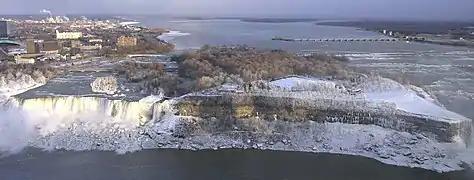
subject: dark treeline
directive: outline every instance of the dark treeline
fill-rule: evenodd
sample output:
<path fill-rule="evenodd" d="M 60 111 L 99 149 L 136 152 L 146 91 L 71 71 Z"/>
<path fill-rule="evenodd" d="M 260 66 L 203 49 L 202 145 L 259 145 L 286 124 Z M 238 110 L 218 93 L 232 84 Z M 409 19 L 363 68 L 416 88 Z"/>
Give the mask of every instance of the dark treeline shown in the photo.
<path fill-rule="evenodd" d="M 171 60 L 177 62 L 179 67 L 178 74 L 168 74 L 163 71 L 163 66 L 157 63 L 153 64 L 124 63 L 116 69 L 127 77 L 132 82 L 143 82 L 143 87 L 152 92 L 163 91 L 169 96 L 174 96 L 215 87 L 225 83 L 242 84 L 255 81 L 264 80 L 269 80 L 280 77 L 290 75 L 323 76 L 330 76 L 338 78 L 349 78 L 350 74 L 346 65 L 347 58 L 322 54 L 316 54 L 309 56 L 298 56 L 294 54 L 279 50 L 261 50 L 245 46 L 221 46 L 215 47 L 205 46 L 198 50 L 171 57 Z"/>
<path fill-rule="evenodd" d="M 206 46 L 195 52 L 191 52 L 178 56 L 173 57 L 172 60 L 178 62 L 179 67 L 179 73 L 180 77 L 196 80 L 206 76 L 211 77 L 215 77 L 223 74 L 239 76 L 245 82 L 260 80 L 266 80 L 283 76 L 290 75 L 330 76 L 346 77 L 347 74 L 345 62 L 347 59 L 343 57 L 331 56 L 323 54 L 316 54 L 309 56 L 299 56 L 280 50 L 265 51 L 245 46 L 239 46 L 225 47 L 227 46 L 213 47 Z"/>
<path fill-rule="evenodd" d="M 114 68 L 119 73 L 125 76 L 129 82 L 137 83 L 141 83 L 141 90 L 154 94 L 158 94 L 160 91 L 169 96 L 173 96 L 178 94 L 178 92 L 183 91 L 178 89 L 180 83 L 180 79 L 177 75 L 165 73 L 164 69 L 164 65 L 161 63 L 144 63 L 128 62 L 124 62 Z"/>

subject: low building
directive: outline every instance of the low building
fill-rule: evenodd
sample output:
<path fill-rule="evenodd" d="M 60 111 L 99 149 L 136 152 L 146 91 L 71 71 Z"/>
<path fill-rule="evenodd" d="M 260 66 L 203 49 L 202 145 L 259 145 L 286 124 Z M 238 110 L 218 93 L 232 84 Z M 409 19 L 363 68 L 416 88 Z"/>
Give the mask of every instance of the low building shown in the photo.
<path fill-rule="evenodd" d="M 93 44 L 95 45 L 83 45 L 80 47 L 81 51 L 87 51 L 94 50 L 98 50 L 102 48 L 102 45 L 98 44 Z"/>
<path fill-rule="evenodd" d="M 117 41 L 117 46 L 122 47 L 132 46 L 136 46 L 137 44 L 137 38 L 135 37 L 120 36 Z"/>
<path fill-rule="evenodd" d="M 56 39 L 60 40 L 73 39 L 78 39 L 82 37 L 83 37 L 83 36 L 82 32 L 59 32 L 57 29 L 56 32 Z"/>
<path fill-rule="evenodd" d="M 41 46 L 41 42 L 40 40 L 28 39 L 27 42 L 27 53 L 30 54 L 36 54 L 40 53 Z"/>
<path fill-rule="evenodd" d="M 40 53 L 45 54 L 58 54 L 59 52 L 59 43 L 56 41 L 46 41 L 42 43 L 42 47 L 40 51 Z"/>
<path fill-rule="evenodd" d="M 88 42 L 91 43 L 103 43 L 103 40 L 101 39 L 89 39 Z"/>
<path fill-rule="evenodd" d="M 15 55 L 15 62 L 18 64 L 33 64 L 35 63 L 35 59 L 33 58 L 25 57 L 19 56 L 21 55 L 17 55 L 16 57 Z"/>

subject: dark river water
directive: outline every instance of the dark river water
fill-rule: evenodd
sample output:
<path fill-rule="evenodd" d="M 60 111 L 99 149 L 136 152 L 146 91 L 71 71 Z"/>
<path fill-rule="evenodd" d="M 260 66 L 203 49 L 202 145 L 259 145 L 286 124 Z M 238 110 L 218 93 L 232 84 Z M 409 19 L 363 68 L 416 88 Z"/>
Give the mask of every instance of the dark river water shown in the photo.
<path fill-rule="evenodd" d="M 431 171 L 386 165 L 371 159 L 354 156 L 270 151 L 240 150 L 199 151 L 195 152 L 191 151 L 162 149 L 163 150 L 148 150 L 122 155 L 117 155 L 112 152 L 67 152 L 63 151 L 51 153 L 29 150 L 21 154 L 2 159 L 0 163 L 1 180 L 82 180 L 86 179 L 109 180 L 136 180 L 149 179 L 172 180 L 310 180 L 320 179 L 325 180 L 465 180 L 472 180 L 473 174 L 469 172 L 455 172 L 440 174 Z"/>
<path fill-rule="evenodd" d="M 86 151 L 82 152 L 43 152 L 35 150 L 29 150 L 19 154 L 0 159 L 0 180 L 79 180 L 86 179 L 109 180 L 161 179 L 178 180 L 226 180 L 237 179 L 252 180 L 256 179 L 275 180 L 291 180 L 295 179 L 310 180 L 320 179 L 327 180 L 473 180 L 474 176 L 471 171 L 463 171 L 440 174 L 432 171 L 387 165 L 368 158 L 341 155 L 242 150 L 204 151 L 196 152 L 176 150 L 146 150 L 124 155 L 118 155 L 113 152 Z M 413 81 L 434 93 L 447 108 L 470 118 L 474 118 L 474 102 L 473 98 L 474 90 L 474 51 L 463 48 L 400 42 L 386 43 L 297 43 L 277 42 L 269 40 L 274 36 L 301 38 L 348 38 L 381 37 L 381 35 L 352 28 L 316 26 L 310 23 L 285 23 L 279 24 L 257 23 L 246 23 L 234 20 L 218 21 L 181 21 L 141 17 L 134 17 L 148 27 L 164 27 L 181 32 L 164 38 L 176 44 L 179 49 L 197 48 L 205 44 L 243 44 L 265 48 L 278 48 L 301 52 L 321 51 L 345 54 L 352 59 L 351 65 L 356 68 L 393 73 L 405 72 Z"/>

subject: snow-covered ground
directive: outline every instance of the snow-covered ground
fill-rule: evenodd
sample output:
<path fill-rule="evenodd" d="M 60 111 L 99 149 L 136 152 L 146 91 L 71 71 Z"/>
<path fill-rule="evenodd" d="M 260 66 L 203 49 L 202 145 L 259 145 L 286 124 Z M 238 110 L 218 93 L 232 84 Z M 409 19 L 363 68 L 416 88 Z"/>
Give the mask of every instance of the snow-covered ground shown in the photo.
<path fill-rule="evenodd" d="M 370 102 L 390 104 L 394 106 L 396 109 L 411 113 L 447 120 L 451 120 L 455 121 L 462 120 L 466 120 L 467 118 L 458 114 L 448 110 L 439 104 L 434 97 L 431 96 L 421 88 L 411 85 L 403 85 L 387 78 L 373 77 L 367 79 L 353 87 L 345 87 L 337 82 L 328 80 L 302 77 L 290 77 L 270 82 L 270 85 L 282 88 L 288 90 L 302 90 L 306 89 L 311 91 L 322 92 L 319 98 L 325 98 L 329 96 L 343 99 L 364 100 Z M 362 99 L 358 96 L 346 96 L 348 95 L 342 92 L 348 89 L 355 89 L 361 90 Z M 313 96 L 319 93 L 311 93 Z M 311 97 L 315 99 L 319 97 Z"/>
<path fill-rule="evenodd" d="M 39 87 L 45 84 L 45 82 L 36 82 L 32 80 L 30 81 L 17 81 L 15 82 L 11 81 L 3 83 L 0 82 L 0 104 L 10 97 L 16 95 L 20 94 L 29 90 L 32 89 Z"/>
<path fill-rule="evenodd" d="M 434 117 L 442 117 L 440 118 L 455 120 L 466 119 L 466 118 L 443 107 L 438 105 L 434 100 L 434 98 L 430 96 L 420 88 L 416 87 L 412 90 L 413 86 L 404 86 L 395 82 L 395 81 L 385 78 L 373 78 L 375 79 L 359 85 L 366 95 L 367 100 L 371 101 L 380 102 L 387 102 L 394 103 L 397 107 L 397 109 L 412 113 L 417 114 Z M 426 97 L 420 97 L 416 91 L 421 92 Z"/>
<path fill-rule="evenodd" d="M 359 125 L 335 123 L 318 124 L 313 122 L 297 123 L 290 123 L 278 121 L 268 122 L 267 127 L 274 130 L 282 125 L 286 126 L 285 131 L 277 134 L 261 134 L 249 136 L 245 133 L 236 135 L 231 132 L 220 134 L 199 134 L 184 138 L 172 137 L 172 133 L 181 122 L 193 118 L 180 118 L 172 115 L 139 127 L 131 126 L 125 122 L 117 121 L 109 117 L 91 116 L 86 114 L 53 119 L 40 119 L 34 116 L 27 116 L 19 110 L 3 113 L 3 119 L 0 124 L 1 128 L 10 127 L 5 129 L 0 129 L 0 152 L 7 153 L 15 153 L 28 146 L 50 150 L 64 149 L 77 151 L 100 150 L 115 151 L 120 154 L 145 149 L 164 148 L 197 149 L 244 148 L 281 150 L 286 151 L 323 152 L 364 156 L 376 159 L 384 163 L 402 166 L 417 167 L 443 172 L 462 169 L 459 163 L 474 163 L 473 159 L 471 154 L 459 154 L 461 147 L 454 144 L 440 144 L 420 135 L 415 135 L 383 128 L 372 125 Z"/>
<path fill-rule="evenodd" d="M 462 144 L 442 144 L 420 135 L 406 133 L 371 125 L 361 125 L 334 123 L 319 124 L 314 122 L 292 123 L 278 121 L 264 122 L 269 129 L 275 131 L 283 125 L 288 128 L 278 134 L 261 134 L 250 137 L 243 135 L 239 137 L 223 134 L 197 134 L 183 139 L 171 136 L 182 122 L 193 118 L 175 116 L 170 100 L 162 101 L 162 95 L 145 97 L 139 103 L 155 103 L 152 114 L 156 118 L 141 127 L 110 117 L 97 114 L 84 113 L 68 116 L 52 116 L 48 117 L 38 116 L 19 107 L 10 106 L 11 108 L 0 110 L 0 153 L 15 153 L 28 146 L 51 150 L 64 149 L 81 151 L 94 149 L 116 151 L 120 153 L 131 152 L 142 149 L 161 148 L 205 149 L 228 148 L 245 148 L 268 149 L 291 151 L 324 152 L 364 156 L 376 159 L 385 163 L 403 166 L 418 167 L 435 170 L 441 172 L 459 170 L 462 162 L 470 164 L 474 163 L 474 151 L 464 148 Z M 430 107 L 448 111 L 436 104 L 434 98 L 429 97 L 427 92 L 423 97 L 416 95 L 422 93 L 420 89 L 412 90 L 404 86 L 389 83 L 374 89 L 369 82 L 358 86 L 367 95 L 359 96 L 369 101 L 384 101 L 396 104 L 400 110 L 416 113 L 426 113 L 432 116 L 441 115 L 430 113 Z M 337 83 L 324 80 L 293 77 L 274 81 L 269 84 L 290 90 L 295 86 L 301 86 L 296 89 L 309 87 L 313 90 L 336 92 L 342 94 L 346 87 L 342 87 Z M 10 95 L 27 90 L 18 88 L 10 91 Z M 21 87 L 32 89 L 35 85 Z M 417 106 L 411 106 L 413 102 Z"/>

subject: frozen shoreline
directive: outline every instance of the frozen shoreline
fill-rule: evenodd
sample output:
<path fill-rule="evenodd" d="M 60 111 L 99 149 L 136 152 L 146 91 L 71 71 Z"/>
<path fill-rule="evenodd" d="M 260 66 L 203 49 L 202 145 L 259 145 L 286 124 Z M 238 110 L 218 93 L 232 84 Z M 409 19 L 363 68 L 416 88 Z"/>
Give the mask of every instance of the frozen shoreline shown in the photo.
<path fill-rule="evenodd" d="M 273 150 L 305 152 L 342 154 L 361 156 L 375 159 L 384 163 L 401 166 L 416 167 L 442 172 L 461 170 L 461 163 L 474 164 L 474 157 L 469 149 L 463 148 L 463 144 L 449 143 L 439 143 L 418 134 L 411 134 L 388 129 L 373 125 L 361 125 L 353 124 L 305 122 L 301 123 L 278 121 L 262 121 L 260 126 L 268 128 L 267 133 L 252 133 L 245 131 L 241 131 L 239 127 L 233 130 L 216 133 L 199 133 L 183 137 L 175 134 L 182 129 L 183 122 L 199 119 L 194 117 L 174 116 L 176 109 L 171 108 L 169 100 L 159 103 L 159 118 L 153 120 L 142 126 L 138 126 L 132 122 L 120 120 L 95 113 L 85 112 L 68 116 L 39 116 L 34 112 L 26 112 L 20 108 L 11 109 L 1 116 L 4 121 L 0 123 L 0 127 L 16 127 L 5 131 L 0 131 L 0 152 L 8 154 L 17 152 L 26 147 L 40 148 L 47 150 L 63 149 L 77 151 L 97 150 L 114 151 L 120 154 L 137 151 L 144 149 L 169 148 L 197 150 L 210 149 L 224 149 L 228 148 Z M 155 103 L 161 100 L 162 96 L 150 96 L 142 100 L 143 103 Z M 38 84 L 29 86 L 22 90 L 10 91 L 9 97 L 42 85 Z M 291 85 L 291 82 L 279 81 L 280 85 Z M 299 85 L 308 86 L 305 83 Z"/>
<path fill-rule="evenodd" d="M 0 104 L 2 104 L 8 99 L 12 96 L 14 96 L 23 93 L 32 89 L 34 89 L 42 86 L 46 84 L 37 83 L 39 84 L 33 84 L 26 86 L 24 86 L 20 88 L 13 89 L 9 89 L 3 88 L 5 89 L 0 90 Z"/>
<path fill-rule="evenodd" d="M 370 125 L 354 125 L 335 123 L 320 124 L 314 123 L 296 124 L 292 126 L 309 126 L 310 131 L 299 132 L 296 128 L 289 134 L 255 134 L 238 131 L 224 132 L 216 134 L 203 134 L 182 138 L 154 130 L 152 125 L 145 128 L 125 130 L 111 130 L 117 132 L 111 134 L 79 133 L 85 129 L 78 128 L 71 128 L 45 136 L 41 136 L 29 142 L 28 146 L 52 151 L 62 149 L 76 151 L 99 150 L 116 152 L 122 154 L 148 149 L 156 149 L 160 148 L 196 150 L 215 149 L 249 149 L 272 150 L 302 152 L 327 153 L 353 155 L 371 158 L 387 164 L 411 167 L 417 167 L 440 172 L 462 170 L 461 163 L 473 164 L 474 161 L 457 156 L 451 149 L 442 147 L 441 145 L 422 136 L 399 132 Z M 456 147 L 451 144 L 445 146 Z"/>

